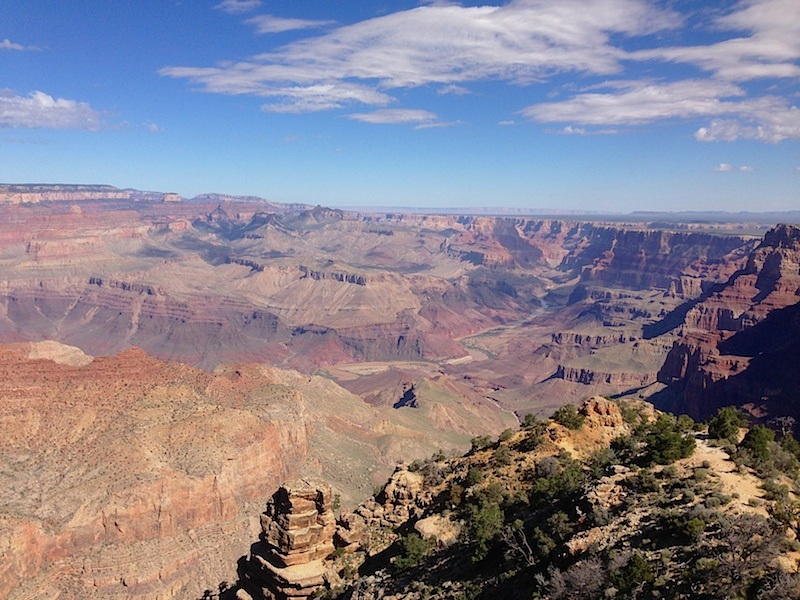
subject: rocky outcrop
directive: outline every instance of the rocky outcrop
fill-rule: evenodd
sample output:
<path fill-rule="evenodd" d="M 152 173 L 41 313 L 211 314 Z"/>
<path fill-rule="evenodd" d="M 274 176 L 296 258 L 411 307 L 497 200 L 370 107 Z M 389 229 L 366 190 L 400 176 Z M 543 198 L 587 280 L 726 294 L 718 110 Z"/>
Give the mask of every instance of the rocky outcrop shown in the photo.
<path fill-rule="evenodd" d="M 424 490 L 424 479 L 421 474 L 410 471 L 407 465 L 400 464 L 381 492 L 373 499 L 367 500 L 356 509 L 355 513 L 363 518 L 368 526 L 396 528 L 407 522 L 413 517 L 419 518 L 424 508 L 431 502 L 431 498 Z"/>
<path fill-rule="evenodd" d="M 250 580 L 259 586 L 264 597 L 285 600 L 289 598 L 308 598 L 325 583 L 326 568 L 323 561 L 334 551 L 333 540 L 335 529 L 335 520 L 331 506 L 332 497 L 330 486 L 319 482 L 300 480 L 282 485 L 273 496 L 261 518 L 262 533 L 250 560 Z"/>
<path fill-rule="evenodd" d="M 654 372 L 639 373 L 629 372 L 604 372 L 597 370 L 577 367 L 571 367 L 559 364 L 553 378 L 562 379 L 568 381 L 585 385 L 595 385 L 600 384 L 627 389 L 647 386 L 655 382 L 658 375 Z"/>
<path fill-rule="evenodd" d="M 601 396 L 594 396 L 585 401 L 581 409 L 581 413 L 586 417 L 586 425 L 590 427 L 599 428 L 623 428 L 625 424 L 622 414 L 617 404 Z"/>
<path fill-rule="evenodd" d="M 353 273 L 346 273 L 337 271 L 313 269 L 304 265 L 300 265 L 299 270 L 301 274 L 301 278 L 309 278 L 317 281 L 326 279 L 344 283 L 350 283 L 358 285 L 367 285 L 369 280 L 367 276 Z"/>
<path fill-rule="evenodd" d="M 693 263 L 717 261 L 744 246 L 742 238 L 737 236 L 724 237 L 702 233 L 690 233 L 649 230 L 641 231 L 597 228 L 592 234 L 589 243 L 591 262 L 581 266 L 581 281 L 611 286 L 620 286 L 632 289 L 653 289 L 677 290 L 678 281 L 683 289 L 682 273 Z M 565 264 L 578 266 L 587 262 L 578 255 Z"/>

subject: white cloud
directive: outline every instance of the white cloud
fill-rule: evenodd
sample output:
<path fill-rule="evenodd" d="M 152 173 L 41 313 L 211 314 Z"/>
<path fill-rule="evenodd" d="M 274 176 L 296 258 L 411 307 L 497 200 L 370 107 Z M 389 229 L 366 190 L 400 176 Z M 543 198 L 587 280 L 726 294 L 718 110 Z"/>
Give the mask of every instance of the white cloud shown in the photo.
<path fill-rule="evenodd" d="M 241 14 L 251 12 L 260 7 L 262 3 L 261 0 L 225 0 L 213 8 L 223 11 L 230 14 Z"/>
<path fill-rule="evenodd" d="M 614 90 L 607 93 L 583 93 L 563 102 L 543 103 L 527 107 L 521 112 L 528 118 L 542 122 L 569 122 L 587 125 L 606 125 L 615 124 L 638 125 L 669 118 L 681 118 L 722 114 L 736 111 L 724 98 L 745 96 L 745 92 L 737 86 L 720 82 L 710 82 L 699 79 L 659 84 L 644 82 L 610 82 L 603 86 Z"/>
<path fill-rule="evenodd" d="M 754 167 L 750 166 L 740 166 L 739 169 L 739 171 L 744 172 L 754 172 Z"/>
<path fill-rule="evenodd" d="M 309 37 L 246 60 L 205 67 L 167 66 L 159 74 L 189 80 L 205 92 L 253 95 L 270 98 L 263 110 L 296 113 L 345 108 L 357 103 L 382 108 L 394 102 L 393 90 L 430 85 L 439 94 L 468 94 L 467 83 L 499 80 L 520 85 L 543 82 L 562 72 L 592 78 L 580 93 L 564 85 L 559 91 L 567 99 L 531 105 L 520 112 L 529 120 L 565 125 L 558 133 L 581 134 L 616 133 L 615 125 L 637 126 L 662 121 L 708 121 L 693 124 L 697 141 L 729 141 L 751 139 L 772 143 L 800 138 L 800 116 L 790 94 L 753 96 L 746 84 L 753 79 L 800 79 L 800 35 L 796 35 L 800 14 L 799 0 L 740 0 L 731 7 L 695 12 L 703 34 L 713 33 L 714 42 L 703 45 L 652 47 L 668 37 L 652 35 L 695 25 L 665 6 L 677 6 L 681 3 L 638 0 L 513 0 L 504 5 L 464 6 L 445 0 L 428 0 L 422 6 L 336 28 L 323 35 Z M 626 67 L 648 61 L 690 64 L 709 74 L 677 81 L 636 80 Z M 324 26 L 331 22 L 260 15 L 248 19 L 262 34 Z M 256 9 L 256 0 L 227 0 L 215 7 L 232 13 Z M 625 38 L 649 36 L 646 50 L 626 51 L 621 44 Z M 620 79 L 593 85 L 599 77 Z"/>
<path fill-rule="evenodd" d="M 27 97 L 16 96 L 11 90 L 0 89 L 0 127 L 26 128 L 67 129 L 98 130 L 100 123 L 100 118 L 98 112 L 91 108 L 88 104 L 60 98 L 56 99 L 40 91 L 33 92 Z"/>
<path fill-rule="evenodd" d="M 606 93 L 583 93 L 565 101 L 532 105 L 521 111 L 527 118 L 541 122 L 563 122 L 584 125 L 641 125 L 663 120 L 709 117 L 714 119 L 709 126 L 698 129 L 694 137 L 699 141 L 731 141 L 743 138 L 775 143 L 788 139 L 800 139 L 800 111 L 794 106 L 788 106 L 785 100 L 771 96 L 747 99 L 745 90 L 737 85 L 720 81 L 687 80 L 668 83 L 634 82 L 607 82 L 604 87 L 612 90 Z"/>
<path fill-rule="evenodd" d="M 438 116 L 432 112 L 416 109 L 382 109 L 367 113 L 356 113 L 347 115 L 347 118 L 367 123 L 378 124 L 409 124 L 428 125 L 430 126 L 438 120 Z"/>
<path fill-rule="evenodd" d="M 293 18 L 283 18 L 270 15 L 261 15 L 247 19 L 247 23 L 255 26 L 258 33 L 264 34 L 273 33 L 277 33 L 302 29 L 322 27 L 333 23 L 333 21 L 315 20 L 309 20 Z"/>
<path fill-rule="evenodd" d="M 33 46 L 27 46 L 12 42 L 7 38 L 0 42 L 0 50 L 32 51 L 40 50 L 40 48 Z"/>
<path fill-rule="evenodd" d="M 742 118 L 738 119 L 725 119 L 713 120 L 709 126 L 699 128 L 695 133 L 695 138 L 699 141 L 707 142 L 718 141 L 726 141 L 730 142 L 740 139 L 750 139 L 770 143 L 778 143 L 786 139 L 800 139 L 800 110 L 795 106 L 786 106 L 776 99 L 763 99 L 753 102 L 742 102 L 739 107 Z"/>
<path fill-rule="evenodd" d="M 357 103 L 370 105 L 384 106 L 390 103 L 392 98 L 363 85 L 347 83 L 321 83 L 312 85 L 280 88 L 273 90 L 263 90 L 259 95 L 268 97 L 272 96 L 282 98 L 281 102 L 263 104 L 261 109 L 269 112 L 288 113 L 302 113 L 341 108 Z"/>
<path fill-rule="evenodd" d="M 208 92 L 236 94 L 274 94 L 275 90 L 322 84 L 353 83 L 370 87 L 383 99 L 385 90 L 437 84 L 444 90 L 459 90 L 467 81 L 500 80 L 524 83 L 542 80 L 556 73 L 567 72 L 608 75 L 619 72 L 625 53 L 612 44 L 612 36 L 646 35 L 677 26 L 680 20 L 674 12 L 659 9 L 644 0 L 513 0 L 505 6 L 466 7 L 441 3 L 398 12 L 337 28 L 325 35 L 302 40 L 245 61 L 221 64 L 214 67 L 165 67 L 159 72 L 164 76 L 189 79 Z M 300 19 L 285 23 L 268 19 L 260 22 L 266 31 L 308 23 Z M 332 107 L 340 106 L 334 99 Z"/>
<path fill-rule="evenodd" d="M 498 123 L 498 125 L 505 126 L 513 126 L 518 124 L 516 121 L 512 120 L 503 120 Z"/>
<path fill-rule="evenodd" d="M 163 132 L 163 128 L 161 127 L 157 124 L 152 122 L 147 122 L 149 123 L 145 123 L 145 126 L 150 133 L 154 133 L 154 134 Z"/>
<path fill-rule="evenodd" d="M 460 96 L 472 93 L 465 87 L 453 84 L 451 84 L 440 88 L 436 91 L 438 95 L 453 95 Z"/>
<path fill-rule="evenodd" d="M 800 36 L 797 31 L 800 20 L 800 3 L 796 0 L 745 0 L 738 3 L 734 11 L 716 19 L 711 27 L 724 31 L 747 32 L 751 35 L 730 38 L 716 43 L 699 46 L 656 48 L 633 53 L 632 57 L 644 60 L 653 59 L 692 64 L 711 72 L 718 78 L 733 81 L 743 81 L 762 78 L 800 78 L 800 67 L 796 63 L 800 56 Z"/>
<path fill-rule="evenodd" d="M 733 168 L 731 164 L 727 163 L 720 163 L 718 166 L 713 169 L 716 172 L 728 172 L 732 170 Z"/>

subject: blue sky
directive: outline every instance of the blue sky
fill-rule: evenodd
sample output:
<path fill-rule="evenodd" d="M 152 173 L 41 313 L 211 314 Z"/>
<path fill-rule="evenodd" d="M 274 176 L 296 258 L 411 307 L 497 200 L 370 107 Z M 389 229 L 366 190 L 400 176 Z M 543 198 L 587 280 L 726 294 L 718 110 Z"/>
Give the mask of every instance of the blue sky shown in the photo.
<path fill-rule="evenodd" d="M 130 3 L 101 0 L 3 0 L 0 10 L 0 182 L 100 183 L 193 195 L 205 192 L 258 195 L 277 201 L 343 206 L 504 207 L 607 211 L 658 210 L 790 210 L 800 206 L 800 0 L 697 1 L 671 0 L 515 0 L 495 3 L 432 1 L 139 0 Z"/>

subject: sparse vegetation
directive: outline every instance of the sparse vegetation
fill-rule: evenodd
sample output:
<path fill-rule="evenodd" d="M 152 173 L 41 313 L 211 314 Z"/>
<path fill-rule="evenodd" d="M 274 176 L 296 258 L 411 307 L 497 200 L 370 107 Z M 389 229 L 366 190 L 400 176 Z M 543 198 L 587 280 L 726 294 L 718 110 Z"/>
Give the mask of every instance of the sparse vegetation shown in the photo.
<path fill-rule="evenodd" d="M 786 484 L 773 477 L 763 482 L 769 520 L 751 511 L 763 510 L 764 501 L 739 501 L 737 512 L 725 508 L 738 499 L 738 490 L 724 488 L 714 465 L 708 460 L 680 463 L 696 450 L 694 421 L 661 413 L 650 421 L 640 408 L 625 417 L 627 432 L 581 458 L 558 447 L 546 433 L 546 423 L 531 418 L 523 422 L 523 435 L 502 434 L 489 454 L 481 452 L 493 445 L 482 439 L 473 440 L 473 451 L 463 459 L 456 459 L 441 482 L 440 502 L 464 527 L 456 549 L 436 551 L 411 534 L 402 539 L 394 566 L 406 573 L 402 581 L 418 581 L 412 589 L 397 581 L 383 592 L 414 589 L 414 597 L 522 597 L 555 599 L 648 598 L 777 598 L 800 589 L 800 576 L 780 571 L 774 559 L 789 542 L 782 532 L 788 530 L 800 535 L 800 504 Z M 753 427 L 732 454 L 740 460 L 769 470 L 775 461 L 797 461 L 798 444 L 787 434 L 779 446 L 768 429 Z M 586 430 L 574 407 L 557 412 L 553 418 L 579 436 Z M 720 423 L 734 423 L 739 436 L 737 412 L 721 411 Z M 442 589 L 437 573 L 447 573 L 448 593 L 443 596 L 434 591 Z M 716 434 L 734 436 L 732 427 L 721 427 Z M 581 541 L 591 529 L 593 542 Z"/>
<path fill-rule="evenodd" d="M 741 414 L 737 408 L 730 406 L 719 409 L 716 416 L 709 421 L 708 432 L 710 437 L 715 439 L 724 440 L 733 443 L 738 442 L 739 429 L 746 424 L 746 418 Z"/>
<path fill-rule="evenodd" d="M 579 413 L 575 406 L 571 404 L 567 404 L 556 410 L 551 419 L 569 429 L 578 429 L 583 424 L 585 417 L 583 414 Z"/>

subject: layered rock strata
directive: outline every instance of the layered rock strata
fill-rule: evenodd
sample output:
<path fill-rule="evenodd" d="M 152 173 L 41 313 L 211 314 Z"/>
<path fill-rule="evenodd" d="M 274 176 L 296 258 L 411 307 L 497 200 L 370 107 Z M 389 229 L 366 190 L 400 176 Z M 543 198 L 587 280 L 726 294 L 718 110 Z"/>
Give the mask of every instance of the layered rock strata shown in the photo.
<path fill-rule="evenodd" d="M 755 416 L 797 413 L 788 398 L 793 397 L 791 389 L 776 389 L 775 378 L 759 381 L 755 370 L 751 371 L 752 362 L 763 363 L 756 355 L 771 354 L 768 337 L 772 337 L 774 350 L 783 345 L 789 348 L 791 340 L 783 340 L 786 332 L 798 329 L 794 308 L 800 300 L 800 228 L 789 225 L 781 225 L 767 233 L 761 243 L 749 256 L 745 266 L 734 274 L 724 286 L 708 295 L 686 313 L 679 338 L 673 345 L 658 375 L 658 380 L 673 387 L 680 394 L 676 409 L 688 411 L 694 418 L 705 418 L 722 406 L 731 404 L 748 405 Z M 778 352 L 773 359 L 790 370 L 796 369 L 796 364 L 787 363 L 790 353 Z"/>
<path fill-rule="evenodd" d="M 326 568 L 324 561 L 334 550 L 333 539 L 336 526 L 331 504 L 331 489 L 329 485 L 319 482 L 300 480 L 280 486 L 269 502 L 265 511 L 261 516 L 262 533 L 251 557 L 250 580 L 259 586 L 264 597 L 277 600 L 286 600 L 290 598 L 308 598 L 325 583 Z"/>

